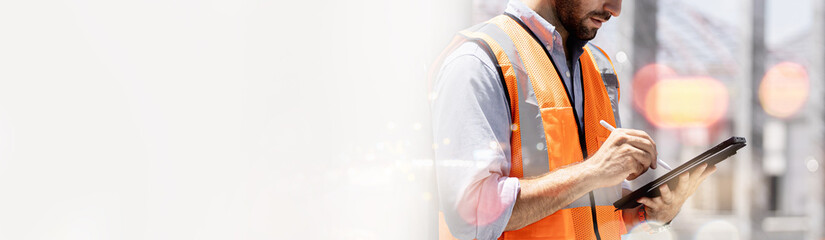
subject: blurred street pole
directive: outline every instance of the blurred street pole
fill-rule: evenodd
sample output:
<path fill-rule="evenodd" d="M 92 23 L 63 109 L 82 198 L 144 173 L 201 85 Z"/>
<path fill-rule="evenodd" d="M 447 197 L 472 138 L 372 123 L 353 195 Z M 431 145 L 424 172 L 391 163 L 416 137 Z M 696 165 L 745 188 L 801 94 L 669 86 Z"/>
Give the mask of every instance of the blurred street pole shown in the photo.
<path fill-rule="evenodd" d="M 771 213 L 771 205 L 775 206 L 775 187 L 771 183 L 773 179 L 766 179 L 764 174 L 763 151 L 763 135 L 764 119 L 765 115 L 759 101 L 758 94 L 759 85 L 764 72 L 765 60 L 767 56 L 765 45 L 765 0 L 752 0 L 752 6 L 751 59 L 751 87 L 749 88 L 751 92 L 750 102 L 751 112 L 751 136 L 748 140 L 752 154 L 750 160 L 756 165 L 751 172 L 755 175 L 750 183 L 755 188 L 753 192 L 756 196 L 753 200 L 750 213 L 756 213 L 751 215 L 751 233 L 753 237 L 764 236 L 761 226 L 764 218 Z"/>
<path fill-rule="evenodd" d="M 751 63 L 754 59 L 750 47 L 753 43 L 752 28 L 754 21 L 753 11 L 744 11 L 740 23 L 743 27 L 739 37 L 743 47 L 738 53 L 737 58 L 741 64 L 738 68 L 737 81 L 737 96 L 733 100 L 736 107 L 735 111 L 734 131 L 735 135 L 747 138 L 750 146 L 743 149 L 734 158 L 737 171 L 734 174 L 734 212 L 738 220 L 737 225 L 742 239 L 746 240 L 751 238 L 754 227 L 751 214 L 752 196 L 756 182 L 752 181 L 757 179 L 750 174 L 754 172 L 761 172 L 761 169 L 752 165 L 754 148 L 753 141 L 755 137 L 751 133 L 754 128 L 752 112 L 758 110 L 752 100 L 757 96 L 751 89 L 755 89 L 752 79 Z M 751 9 L 755 3 L 750 0 L 740 0 L 741 9 Z"/>
<path fill-rule="evenodd" d="M 806 160 L 806 165 L 811 173 L 809 179 L 810 192 L 806 208 L 810 214 L 808 224 L 808 231 L 806 237 L 807 240 L 823 239 L 823 227 L 825 227 L 825 193 L 825 185 L 823 185 L 825 173 L 820 163 L 823 159 L 823 149 L 825 149 L 825 137 L 822 126 L 825 119 L 825 107 L 822 106 L 825 101 L 825 97 L 817 97 L 825 95 L 825 57 L 825 47 L 820 43 L 825 42 L 825 3 L 822 1 L 813 1 L 814 15 L 812 33 L 814 37 L 812 46 L 816 46 L 819 49 L 811 49 L 818 53 L 811 61 L 811 94 L 810 102 L 808 108 L 814 110 L 809 113 L 811 124 L 816 130 L 811 144 L 813 145 L 812 158 Z M 813 169 L 810 167 L 811 161 L 816 163 L 817 168 Z"/>
<path fill-rule="evenodd" d="M 753 0 L 751 7 L 751 62 L 751 84 L 750 88 L 751 94 L 749 106 L 752 110 L 750 115 L 751 135 L 748 139 L 749 144 L 749 148 L 752 154 L 750 157 L 751 162 L 755 164 L 749 171 L 755 175 L 751 177 L 750 185 L 754 188 L 750 195 L 755 196 L 751 198 L 750 212 L 751 214 L 751 233 L 754 239 L 758 239 L 765 238 L 765 234 L 761 226 L 765 218 L 773 215 L 777 205 L 778 198 L 776 182 L 779 176 L 766 176 L 765 171 L 763 144 L 763 127 L 765 127 L 765 113 L 759 100 L 759 85 L 765 72 L 765 59 L 767 59 L 767 52 L 765 48 L 765 0 Z"/>
<path fill-rule="evenodd" d="M 752 216 L 753 224 L 761 226 L 765 218 L 773 216 L 778 209 L 779 195 L 778 187 L 779 176 L 775 174 L 766 174 L 766 170 L 764 136 L 764 129 L 766 126 L 766 115 L 762 107 L 758 97 L 759 86 L 765 71 L 766 60 L 768 56 L 766 48 L 765 37 L 765 17 L 766 13 L 765 8 L 766 0 L 753 0 L 752 13 L 752 47 L 751 70 L 752 87 L 750 88 L 752 92 L 751 98 L 752 136 L 749 140 L 751 149 L 753 153 L 752 160 L 757 166 L 754 172 L 755 175 L 753 184 L 758 188 L 755 192 L 757 197 L 753 203 L 752 208 L 752 213 L 759 213 Z M 762 227 L 755 227 L 756 232 L 754 236 L 761 236 L 763 232 Z"/>
<path fill-rule="evenodd" d="M 657 31 L 658 23 L 657 19 L 658 7 L 658 0 L 636 0 L 633 5 L 633 25 L 634 23 L 633 34 L 632 61 L 633 73 L 638 72 L 638 70 L 649 64 L 656 62 L 656 57 L 658 50 Z M 647 131 L 650 135 L 654 134 L 645 117 L 637 111 L 632 111 L 632 121 L 630 127 Z"/>

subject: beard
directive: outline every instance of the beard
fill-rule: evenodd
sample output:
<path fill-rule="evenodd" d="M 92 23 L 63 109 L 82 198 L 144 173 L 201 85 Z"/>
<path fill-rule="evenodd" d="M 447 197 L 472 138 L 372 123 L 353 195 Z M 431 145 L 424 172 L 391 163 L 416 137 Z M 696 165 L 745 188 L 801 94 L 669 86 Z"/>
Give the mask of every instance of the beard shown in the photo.
<path fill-rule="evenodd" d="M 587 41 L 594 39 L 599 28 L 595 27 L 589 27 L 586 25 L 587 21 L 591 21 L 590 17 L 595 17 L 607 21 L 612 15 L 606 11 L 592 11 L 588 12 L 582 16 L 577 15 L 582 12 L 581 7 L 580 0 L 556 0 L 556 12 L 559 19 L 564 28 L 568 31 L 569 36 L 574 36 L 578 39 Z"/>

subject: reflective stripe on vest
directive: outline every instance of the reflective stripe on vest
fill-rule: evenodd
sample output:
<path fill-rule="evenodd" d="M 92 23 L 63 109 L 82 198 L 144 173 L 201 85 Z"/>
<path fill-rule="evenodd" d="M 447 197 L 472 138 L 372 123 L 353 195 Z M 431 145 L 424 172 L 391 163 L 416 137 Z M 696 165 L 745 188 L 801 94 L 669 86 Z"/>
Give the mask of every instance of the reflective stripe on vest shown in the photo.
<path fill-rule="evenodd" d="M 464 41 L 455 41 L 447 48 L 449 52 L 466 41 L 476 42 L 489 53 L 497 67 L 508 97 L 512 124 L 510 177 L 535 177 L 570 164 L 576 163 L 595 153 L 610 133 L 598 124 L 601 119 L 618 126 L 619 121 L 618 109 L 619 87 L 612 64 L 603 51 L 592 45 L 588 45 L 579 60 L 582 67 L 584 106 L 584 125 L 579 127 L 566 89 L 545 49 L 533 35 L 518 21 L 503 14 L 481 24 L 460 32 L 458 38 Z M 621 197 L 622 189 L 618 186 L 600 188 L 578 199 L 564 208 L 537 222 L 515 231 L 504 232 L 500 239 L 619 239 L 626 232 L 620 211 L 614 211 L 613 202 Z M 451 238 L 444 220 L 440 219 L 440 238 Z M 583 153 L 580 138 L 580 127 L 584 146 L 587 152 Z"/>

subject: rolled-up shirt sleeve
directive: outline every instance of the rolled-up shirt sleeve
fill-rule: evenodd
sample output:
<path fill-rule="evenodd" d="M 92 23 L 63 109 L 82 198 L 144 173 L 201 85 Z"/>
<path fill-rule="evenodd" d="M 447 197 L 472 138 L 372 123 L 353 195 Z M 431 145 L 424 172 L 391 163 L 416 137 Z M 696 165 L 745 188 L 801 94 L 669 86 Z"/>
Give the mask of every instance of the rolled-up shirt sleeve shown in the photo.
<path fill-rule="evenodd" d="M 501 81 L 490 57 L 476 43 L 464 43 L 445 59 L 434 84 L 432 106 L 435 155 L 435 164 L 440 210 L 444 213 L 445 219 L 453 236 L 460 239 L 496 239 L 502 234 L 511 216 L 519 189 L 518 178 L 509 177 L 510 165 L 510 117 L 509 108 Z"/>

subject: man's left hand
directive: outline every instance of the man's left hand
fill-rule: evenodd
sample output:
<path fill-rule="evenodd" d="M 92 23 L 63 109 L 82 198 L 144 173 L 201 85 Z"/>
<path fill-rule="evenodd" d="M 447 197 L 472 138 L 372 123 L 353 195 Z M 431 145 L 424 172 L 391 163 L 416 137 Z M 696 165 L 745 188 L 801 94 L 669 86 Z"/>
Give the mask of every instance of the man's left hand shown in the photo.
<path fill-rule="evenodd" d="M 677 189 L 675 191 L 671 191 L 666 183 L 660 187 L 661 196 L 654 198 L 643 197 L 636 201 L 642 204 L 646 207 L 647 221 L 657 221 L 662 223 L 669 222 L 676 216 L 684 203 L 695 191 L 700 184 L 710 175 L 716 171 L 716 166 L 708 167 L 708 164 L 703 164 L 692 171 L 683 173 L 679 178 Z"/>

